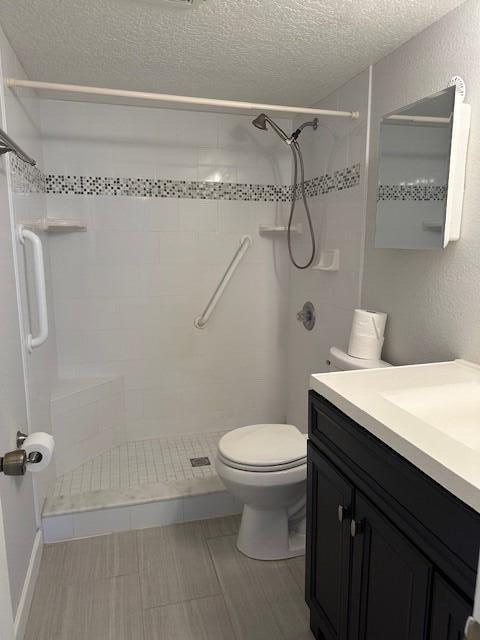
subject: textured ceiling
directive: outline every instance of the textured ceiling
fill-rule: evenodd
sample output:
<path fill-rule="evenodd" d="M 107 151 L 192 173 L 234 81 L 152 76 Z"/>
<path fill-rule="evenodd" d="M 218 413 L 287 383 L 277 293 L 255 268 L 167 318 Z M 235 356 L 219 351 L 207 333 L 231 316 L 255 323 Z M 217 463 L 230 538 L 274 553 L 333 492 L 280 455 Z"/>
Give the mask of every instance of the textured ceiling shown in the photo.
<path fill-rule="evenodd" d="M 310 105 L 463 2 L 456 0 L 207 0 L 194 9 L 178 9 L 161 0 L 0 0 L 0 21 L 30 79 L 232 99 Z"/>

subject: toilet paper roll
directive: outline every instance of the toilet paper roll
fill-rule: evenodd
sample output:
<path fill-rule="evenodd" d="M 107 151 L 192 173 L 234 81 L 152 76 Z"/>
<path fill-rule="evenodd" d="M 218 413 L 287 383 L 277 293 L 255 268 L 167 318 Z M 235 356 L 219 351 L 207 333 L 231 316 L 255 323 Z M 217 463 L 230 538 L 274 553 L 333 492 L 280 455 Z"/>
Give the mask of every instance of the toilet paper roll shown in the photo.
<path fill-rule="evenodd" d="M 387 318 L 387 313 L 372 310 L 360 309 L 355 309 L 354 314 L 351 333 L 375 337 L 380 338 L 384 336 Z"/>
<path fill-rule="evenodd" d="M 54 439 L 50 434 L 43 432 L 34 432 L 27 437 L 22 446 L 28 457 L 30 453 L 37 452 L 41 454 L 42 458 L 39 462 L 27 464 L 27 470 L 33 473 L 39 472 L 45 469 L 49 464 L 52 458 L 55 446 Z"/>
<path fill-rule="evenodd" d="M 374 336 L 355 334 L 351 334 L 348 351 L 349 355 L 362 359 L 371 360 L 377 360 L 381 359 L 381 354 L 384 341 L 382 336 L 379 340 Z"/>

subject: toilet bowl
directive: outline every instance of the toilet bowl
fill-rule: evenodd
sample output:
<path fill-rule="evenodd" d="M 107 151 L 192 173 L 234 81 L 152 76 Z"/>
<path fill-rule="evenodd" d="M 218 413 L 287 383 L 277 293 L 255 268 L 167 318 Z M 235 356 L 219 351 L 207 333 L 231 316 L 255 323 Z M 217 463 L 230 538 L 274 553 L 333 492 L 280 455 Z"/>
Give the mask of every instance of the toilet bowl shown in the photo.
<path fill-rule="evenodd" d="M 307 439 L 294 425 L 276 424 L 260 424 L 235 429 L 222 437 L 219 443 L 216 464 L 217 473 L 229 491 L 244 504 L 237 544 L 238 549 L 249 557 L 262 560 L 277 560 L 303 555 L 305 551 L 305 517 L 306 511 Z"/>

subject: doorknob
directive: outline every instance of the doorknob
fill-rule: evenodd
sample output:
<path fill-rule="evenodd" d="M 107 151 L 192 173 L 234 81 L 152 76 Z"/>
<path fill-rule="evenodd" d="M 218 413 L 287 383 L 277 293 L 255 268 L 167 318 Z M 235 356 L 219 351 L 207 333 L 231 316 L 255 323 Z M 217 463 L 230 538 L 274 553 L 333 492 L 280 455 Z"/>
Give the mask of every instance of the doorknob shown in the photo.
<path fill-rule="evenodd" d="M 8 476 L 24 476 L 26 471 L 27 457 L 25 450 L 21 449 L 18 449 L 7 453 L 2 457 L 0 459 L 0 472 L 2 472 Z"/>
<path fill-rule="evenodd" d="M 23 476 L 26 472 L 27 464 L 35 464 L 40 462 L 43 457 L 41 453 L 35 451 L 27 455 L 26 451 L 23 449 L 16 449 L 16 450 L 8 452 L 2 457 L 0 457 L 0 473 L 2 472 L 8 476 Z"/>

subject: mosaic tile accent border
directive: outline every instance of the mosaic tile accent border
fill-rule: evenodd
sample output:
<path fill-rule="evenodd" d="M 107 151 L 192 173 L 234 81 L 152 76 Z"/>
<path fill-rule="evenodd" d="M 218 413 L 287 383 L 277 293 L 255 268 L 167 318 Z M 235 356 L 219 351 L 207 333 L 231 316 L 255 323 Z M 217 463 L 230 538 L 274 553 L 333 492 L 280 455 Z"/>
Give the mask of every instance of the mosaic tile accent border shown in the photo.
<path fill-rule="evenodd" d="M 361 176 L 360 169 L 360 163 L 335 171 L 333 175 L 327 174 L 305 181 L 305 189 L 307 197 L 316 197 L 327 194 L 334 191 L 340 191 L 354 187 L 359 185 Z M 301 187 L 297 185 L 296 199 L 301 198 Z"/>
<path fill-rule="evenodd" d="M 278 201 L 290 201 L 292 190 L 290 185 L 269 185 L 237 183 L 209 182 L 143 178 L 124 178 L 81 176 L 47 175 L 46 180 L 47 194 L 58 194 L 108 196 L 125 196 L 163 198 L 263 201 L 273 202 Z"/>
<path fill-rule="evenodd" d="M 30 165 L 11 153 L 10 158 L 10 172 L 12 180 L 13 189 L 15 193 L 22 193 L 26 194 L 33 193 L 46 193 L 46 177 L 38 167 Z"/>
<path fill-rule="evenodd" d="M 12 155 L 11 162 L 11 172 L 15 193 L 44 192 L 48 194 L 68 195 L 117 196 L 225 200 L 276 202 L 290 202 L 295 194 L 297 199 L 301 197 L 300 185 L 293 195 L 292 185 L 281 185 L 192 181 L 144 178 L 115 178 L 111 177 L 44 174 L 37 168 L 30 166 Z M 360 165 L 356 164 L 349 167 L 305 181 L 306 195 L 311 198 L 354 187 L 360 183 Z"/>
<path fill-rule="evenodd" d="M 419 202 L 438 201 L 446 200 L 447 194 L 447 186 L 443 185 L 439 186 L 435 185 L 408 185 L 404 186 L 394 185 L 378 185 L 377 201 L 415 201 Z"/>

